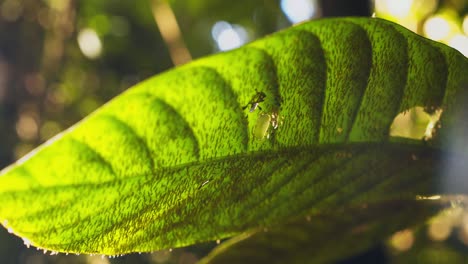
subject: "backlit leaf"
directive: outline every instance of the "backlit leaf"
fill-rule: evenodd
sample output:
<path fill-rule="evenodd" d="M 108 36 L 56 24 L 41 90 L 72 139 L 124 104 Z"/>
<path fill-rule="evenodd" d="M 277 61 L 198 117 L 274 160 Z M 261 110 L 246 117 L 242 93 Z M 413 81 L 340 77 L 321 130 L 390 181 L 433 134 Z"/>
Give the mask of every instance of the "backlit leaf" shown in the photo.
<path fill-rule="evenodd" d="M 455 50 L 424 39 L 394 24 L 379 19 L 348 18 L 344 19 L 325 19 L 303 24 L 262 39 L 236 50 L 204 58 L 166 72 L 140 83 L 102 107 L 82 121 L 2 172 L 0 180 L 0 219 L 5 227 L 35 246 L 61 252 L 99 253 L 110 255 L 175 247 L 232 236 L 252 228 L 280 223 L 301 214 L 392 199 L 412 199 L 417 195 L 432 194 L 437 181 L 441 162 L 455 131 L 468 131 L 459 114 L 468 82 L 468 60 Z M 432 141 L 393 138 L 389 133 L 393 121 L 398 114 L 415 107 L 422 107 L 428 111 L 443 110 L 439 122 L 443 126 Z M 259 100 L 258 93 L 265 93 L 265 98 Z"/>

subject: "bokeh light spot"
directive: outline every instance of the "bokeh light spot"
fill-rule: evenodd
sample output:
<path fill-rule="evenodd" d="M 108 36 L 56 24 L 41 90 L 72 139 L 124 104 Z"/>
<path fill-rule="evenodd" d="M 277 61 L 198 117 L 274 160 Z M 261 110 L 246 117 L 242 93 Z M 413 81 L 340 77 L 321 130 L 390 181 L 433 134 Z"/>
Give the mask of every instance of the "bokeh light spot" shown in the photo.
<path fill-rule="evenodd" d="M 468 57 L 468 36 L 460 34 L 456 34 L 448 43 L 449 46 L 456 49 L 462 53 L 465 57 Z"/>
<path fill-rule="evenodd" d="M 16 124 L 16 129 L 17 133 L 20 138 L 20 139 L 28 141 L 28 140 L 32 140 L 36 139 L 38 130 L 38 125 L 35 119 L 31 114 L 27 113 L 24 113 L 20 115 L 19 119 Z"/>
<path fill-rule="evenodd" d="M 86 256 L 87 263 L 90 264 L 109 264 L 110 262 L 109 258 L 108 257 L 104 257 L 97 255 L 88 255 L 90 256 Z"/>
<path fill-rule="evenodd" d="M 94 30 L 89 28 L 84 28 L 86 29 L 81 30 L 78 35 L 78 42 L 80 49 L 85 56 L 91 59 L 93 59 L 97 58 L 101 55 L 102 51 L 102 44 L 97 34 Z"/>
<path fill-rule="evenodd" d="M 390 1 L 387 1 L 387 5 L 389 13 L 397 17 L 404 17 L 408 15 L 410 11 L 413 1 L 411 0 L 394 0 Z"/>
<path fill-rule="evenodd" d="M 69 1 L 71 0 L 50 0 L 46 1 L 51 8 L 57 11 L 64 11 L 69 5 Z"/>
<path fill-rule="evenodd" d="M 410 249 L 413 245 L 414 241 L 414 236 L 413 231 L 409 229 L 406 229 L 401 231 L 397 232 L 391 237 L 390 241 L 393 248 L 399 251 L 406 251 Z"/>
<path fill-rule="evenodd" d="M 158 251 L 154 252 L 150 255 L 150 259 L 155 263 L 166 263 L 171 257 L 171 252 L 167 250 L 161 250 L 163 251 Z"/>
<path fill-rule="evenodd" d="M 438 16 L 434 16 L 429 18 L 425 21 L 423 28 L 424 34 L 429 38 L 433 40 L 438 41 L 445 39 L 450 33 L 450 26 L 448 21 L 442 17 Z"/>
<path fill-rule="evenodd" d="M 441 219 L 433 222 L 429 225 L 428 231 L 428 235 L 431 240 L 436 241 L 443 241 L 447 239 L 451 233 L 452 231 L 452 226 L 450 222 L 445 219 Z"/>
<path fill-rule="evenodd" d="M 309 20 L 317 14 L 317 0 L 281 0 L 281 8 L 284 13 L 287 17 L 292 23 L 297 23 L 302 21 Z"/>
<path fill-rule="evenodd" d="M 462 26 L 464 34 L 467 35 L 468 35 L 468 15 L 464 15 L 466 16 L 464 17 Z"/>
<path fill-rule="evenodd" d="M 427 232 L 430 239 L 434 241 L 443 241 L 449 238 L 453 231 L 457 229 L 462 227 L 464 219 L 464 208 L 453 204 L 452 207 L 446 209 L 442 211 L 436 216 L 432 220 L 429 224 Z"/>
<path fill-rule="evenodd" d="M 211 32 L 212 36 L 216 43 L 219 50 L 225 51 L 240 47 L 248 41 L 248 34 L 246 30 L 242 26 L 236 25 L 232 25 L 225 21 L 217 21 L 213 26 Z"/>
<path fill-rule="evenodd" d="M 413 5 L 413 0 L 376 0 L 375 3 L 375 8 L 378 14 L 379 13 L 384 13 L 394 17 L 401 18 L 406 17 L 410 14 L 411 8 Z"/>

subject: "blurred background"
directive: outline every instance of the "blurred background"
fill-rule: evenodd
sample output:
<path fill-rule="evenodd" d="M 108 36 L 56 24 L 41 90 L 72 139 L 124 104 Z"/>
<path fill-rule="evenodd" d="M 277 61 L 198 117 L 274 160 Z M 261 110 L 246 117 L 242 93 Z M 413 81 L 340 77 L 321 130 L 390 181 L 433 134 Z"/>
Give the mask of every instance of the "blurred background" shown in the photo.
<path fill-rule="evenodd" d="M 462 0 L 322 0 L 244 0 L 232 1 L 210 0 L 98 0 L 0 0 L 0 164 L 2 169 L 54 135 L 78 121 L 104 103 L 139 81 L 173 67 L 203 56 L 235 48 L 261 37 L 305 20 L 334 16 L 377 16 L 396 22 L 421 35 L 452 46 L 468 57 L 468 0 Z M 445 213 L 422 231 L 404 230 L 394 235 L 388 242 L 343 263 L 355 263 L 374 262 L 385 263 L 415 260 L 429 263 L 443 253 L 456 263 L 460 260 L 468 261 L 468 225 L 457 219 L 468 218 L 465 213 L 452 210 Z M 102 258 L 98 256 L 51 256 L 24 246 L 21 239 L 14 237 L 0 227 L 0 263 L 193 263 L 215 246 L 215 242 L 189 248 L 145 254 L 135 254 L 114 259 Z"/>

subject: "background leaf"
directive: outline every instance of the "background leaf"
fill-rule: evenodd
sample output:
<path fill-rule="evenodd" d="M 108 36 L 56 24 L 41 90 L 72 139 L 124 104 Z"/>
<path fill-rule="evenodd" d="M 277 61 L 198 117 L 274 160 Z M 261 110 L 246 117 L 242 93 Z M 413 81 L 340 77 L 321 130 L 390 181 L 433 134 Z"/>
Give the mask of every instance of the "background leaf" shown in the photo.
<path fill-rule="evenodd" d="M 380 243 L 384 237 L 388 237 L 395 232 L 412 225 L 420 224 L 444 204 L 437 201 L 396 200 L 353 207 L 341 208 L 308 215 L 280 225 L 253 231 L 228 240 L 216 248 L 199 263 L 285 263 L 335 263 Z M 409 220 L 408 215 L 413 217 Z"/>
<path fill-rule="evenodd" d="M 468 65 L 467 59 L 452 49 L 422 39 L 396 25 L 377 19 L 351 18 L 347 19 L 326 19 L 304 24 L 253 43 L 238 50 L 205 58 L 167 72 L 141 83 L 110 102 L 81 122 L 3 172 L 0 182 L 0 216 L 4 225 L 33 245 L 57 251 L 107 254 L 111 255 L 181 246 L 227 237 L 258 226 L 276 224 L 303 213 L 392 199 L 414 198 L 418 194 L 431 194 L 441 160 L 440 148 L 451 135 L 440 133 L 433 147 L 424 146 L 422 141 L 411 140 L 405 143 L 389 138 L 389 128 L 396 115 L 415 106 L 444 109 L 440 121 L 448 132 L 458 124 L 454 117 L 459 105 L 455 100 L 468 80 L 465 73 Z M 259 103 L 262 109 L 251 112 L 242 109 L 259 90 L 267 95 L 265 101 Z M 262 115 L 269 115 L 271 123 L 263 139 L 253 136 Z"/>

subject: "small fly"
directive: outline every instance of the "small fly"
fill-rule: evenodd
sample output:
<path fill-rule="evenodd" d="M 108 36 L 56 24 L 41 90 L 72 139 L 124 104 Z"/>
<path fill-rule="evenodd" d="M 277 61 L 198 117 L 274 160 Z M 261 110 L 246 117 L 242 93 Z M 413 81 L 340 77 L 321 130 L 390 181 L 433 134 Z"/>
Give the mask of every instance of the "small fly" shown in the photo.
<path fill-rule="evenodd" d="M 259 105 L 259 103 L 264 101 L 266 97 L 266 94 L 263 92 L 259 92 L 257 91 L 256 93 L 248 103 L 248 104 L 243 107 L 242 109 L 245 110 L 250 104 L 250 108 L 249 112 L 252 112 L 256 110 L 256 108 L 262 109 Z"/>

